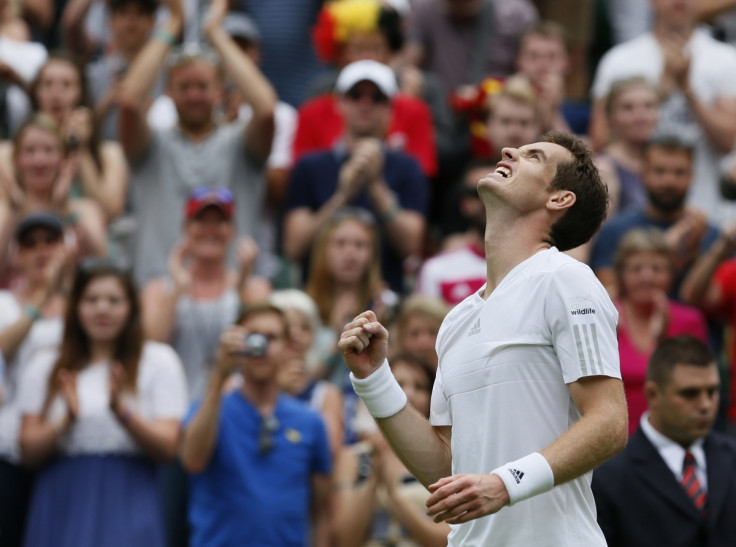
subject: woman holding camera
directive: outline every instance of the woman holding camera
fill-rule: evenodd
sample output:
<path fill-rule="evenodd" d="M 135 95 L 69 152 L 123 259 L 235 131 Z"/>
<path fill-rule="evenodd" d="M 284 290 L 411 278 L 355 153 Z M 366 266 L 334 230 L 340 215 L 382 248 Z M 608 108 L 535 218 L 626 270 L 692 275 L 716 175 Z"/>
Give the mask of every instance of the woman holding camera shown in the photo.
<path fill-rule="evenodd" d="M 97 546 L 164 545 L 164 534 L 155 463 L 170 461 L 175 456 L 179 438 L 180 421 L 186 409 L 186 385 L 180 361 L 172 349 L 164 344 L 144 341 L 137 293 L 129 274 L 105 263 L 83 265 L 78 269 L 69 299 L 61 348 L 35 353 L 21 382 L 20 393 L 22 420 L 20 443 L 23 464 L 38 468 L 30 506 L 25 541 L 26 546 Z"/>

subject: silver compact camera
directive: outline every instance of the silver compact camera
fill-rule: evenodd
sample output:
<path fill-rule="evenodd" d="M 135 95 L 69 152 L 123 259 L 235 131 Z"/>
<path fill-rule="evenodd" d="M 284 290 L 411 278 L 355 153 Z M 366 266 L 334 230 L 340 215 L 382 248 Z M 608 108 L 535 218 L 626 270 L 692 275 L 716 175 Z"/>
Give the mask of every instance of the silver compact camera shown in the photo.
<path fill-rule="evenodd" d="M 245 336 L 244 340 L 246 347 L 243 355 L 247 357 L 260 357 L 265 355 L 268 347 L 268 338 L 264 335 L 256 333 L 252 333 Z"/>

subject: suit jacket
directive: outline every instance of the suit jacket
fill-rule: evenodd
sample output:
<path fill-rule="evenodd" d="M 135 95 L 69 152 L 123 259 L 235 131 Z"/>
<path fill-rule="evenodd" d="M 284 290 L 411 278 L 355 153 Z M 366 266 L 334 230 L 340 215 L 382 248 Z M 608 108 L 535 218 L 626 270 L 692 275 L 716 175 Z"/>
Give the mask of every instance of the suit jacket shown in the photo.
<path fill-rule="evenodd" d="M 707 464 L 707 503 L 705 516 L 697 510 L 672 472 L 640 428 L 630 438 L 625 450 L 595 470 L 593 475 L 592 486 L 598 513 L 598 521 L 610 547 L 732 547 L 736 546 L 736 440 L 713 431 L 706 439 L 703 446 Z"/>

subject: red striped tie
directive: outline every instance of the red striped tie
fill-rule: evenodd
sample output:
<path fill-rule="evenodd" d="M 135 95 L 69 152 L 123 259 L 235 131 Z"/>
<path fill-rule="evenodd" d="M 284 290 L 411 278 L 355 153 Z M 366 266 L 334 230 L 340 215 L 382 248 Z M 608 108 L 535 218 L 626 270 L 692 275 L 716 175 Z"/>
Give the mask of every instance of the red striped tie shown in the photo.
<path fill-rule="evenodd" d="M 696 474 L 696 463 L 692 454 L 686 450 L 683 465 L 683 474 L 681 483 L 687 494 L 698 510 L 703 511 L 706 504 L 706 494 Z"/>

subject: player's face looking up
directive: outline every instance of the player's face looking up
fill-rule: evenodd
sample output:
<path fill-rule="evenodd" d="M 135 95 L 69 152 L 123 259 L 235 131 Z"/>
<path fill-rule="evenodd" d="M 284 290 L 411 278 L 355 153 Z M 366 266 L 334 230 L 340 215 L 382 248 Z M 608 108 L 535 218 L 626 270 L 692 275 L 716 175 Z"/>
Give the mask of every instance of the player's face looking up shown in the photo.
<path fill-rule="evenodd" d="M 572 159 L 570 152 L 563 147 L 553 143 L 539 142 L 518 148 L 503 148 L 502 159 L 497 165 L 496 169 L 480 180 L 478 187 L 481 197 L 491 195 L 522 211 L 536 210 L 544 206 L 551 192 L 550 185 L 556 174 L 558 164 Z M 488 207 L 488 200 L 484 198 L 484 202 Z"/>

